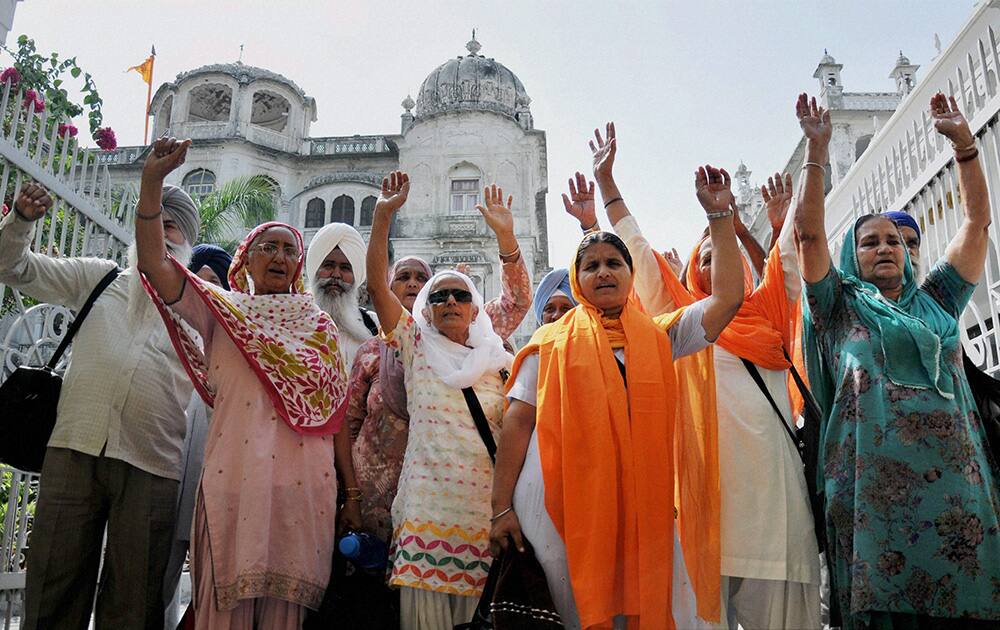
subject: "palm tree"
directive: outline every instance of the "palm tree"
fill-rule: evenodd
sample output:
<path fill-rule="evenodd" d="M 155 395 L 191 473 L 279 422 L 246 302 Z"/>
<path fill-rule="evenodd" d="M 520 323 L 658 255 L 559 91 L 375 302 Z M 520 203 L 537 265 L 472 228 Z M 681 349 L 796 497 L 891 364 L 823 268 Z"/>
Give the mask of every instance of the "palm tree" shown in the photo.
<path fill-rule="evenodd" d="M 264 222 L 274 220 L 277 212 L 275 194 L 275 186 L 272 180 L 262 175 L 255 175 L 235 178 L 198 200 L 201 223 L 199 241 L 207 243 L 217 243 L 232 254 L 240 241 L 231 238 L 243 229 L 253 227 Z"/>

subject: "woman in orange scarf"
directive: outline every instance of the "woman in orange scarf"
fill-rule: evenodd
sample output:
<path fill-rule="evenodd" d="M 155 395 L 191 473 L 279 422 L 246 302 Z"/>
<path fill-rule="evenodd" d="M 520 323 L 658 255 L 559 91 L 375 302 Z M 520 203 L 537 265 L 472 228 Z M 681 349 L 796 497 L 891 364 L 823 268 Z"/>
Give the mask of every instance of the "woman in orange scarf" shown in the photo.
<path fill-rule="evenodd" d="M 562 621 L 566 628 L 633 628 L 659 630 L 675 628 L 671 607 L 674 538 L 675 416 L 679 395 L 673 360 L 706 347 L 727 324 L 740 305 L 742 294 L 738 252 L 728 204 L 728 175 L 707 166 L 696 173 L 698 196 L 707 212 L 718 247 L 714 296 L 654 321 L 642 309 L 632 291 L 632 261 L 622 241 L 606 231 L 590 234 L 581 242 L 570 270 L 572 292 L 580 304 L 556 322 L 541 327 L 516 359 L 508 386 L 509 409 L 505 413 L 494 480 L 491 548 L 496 555 L 513 540 L 516 549 L 523 549 L 522 534 L 534 547 Z M 705 531 L 717 531 L 717 510 L 692 508 L 691 519 L 700 520 Z M 718 508 L 709 495 L 718 493 L 717 476 L 706 474 L 697 502 Z M 718 581 L 697 593 L 708 610 L 718 611 Z M 702 445 L 701 455 L 709 462 L 716 462 L 712 445 Z M 594 164 L 613 153 L 613 143 Z M 688 461 L 686 453 L 678 452 L 677 459 Z"/>
<path fill-rule="evenodd" d="M 721 488 L 721 549 L 722 607 L 730 628 L 815 628 L 820 626 L 819 557 L 802 462 L 770 402 L 756 383 L 745 360 L 757 371 L 788 427 L 794 429 L 785 348 L 793 352 L 791 322 L 801 287 L 790 219 L 780 229 L 764 268 L 760 285 L 754 289 L 749 267 L 744 262 L 743 303 L 737 315 L 720 335 L 712 350 L 718 427 Z M 685 270 L 686 289 L 663 258 L 652 250 L 623 202 L 608 207 L 609 221 L 626 243 L 636 263 L 636 292 L 652 316 L 708 297 L 717 287 L 712 277 L 719 249 L 714 235 L 702 239 L 692 253 Z"/>

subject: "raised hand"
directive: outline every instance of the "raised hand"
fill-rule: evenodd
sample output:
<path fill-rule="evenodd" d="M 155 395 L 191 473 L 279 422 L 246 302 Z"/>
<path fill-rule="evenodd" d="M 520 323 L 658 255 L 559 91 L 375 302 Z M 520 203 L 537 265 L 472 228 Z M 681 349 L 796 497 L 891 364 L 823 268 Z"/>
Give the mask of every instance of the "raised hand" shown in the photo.
<path fill-rule="evenodd" d="M 796 103 L 796 112 L 802 131 L 809 141 L 818 143 L 825 147 L 829 143 L 832 133 L 832 126 L 829 111 L 817 106 L 815 97 L 810 99 L 806 93 L 800 94 Z"/>
<path fill-rule="evenodd" d="M 930 112 L 936 131 L 949 139 L 957 150 L 971 148 L 974 144 L 974 139 L 966 119 L 959 109 L 954 97 L 948 97 L 939 92 L 932 97 L 930 103 Z"/>
<path fill-rule="evenodd" d="M 664 251 L 663 255 L 666 261 L 677 277 L 679 277 L 683 269 L 683 263 L 675 247 L 668 251 Z"/>
<path fill-rule="evenodd" d="M 400 171 L 394 171 L 388 176 L 383 178 L 381 186 L 380 196 L 376 203 L 375 211 L 385 213 L 394 213 L 400 209 L 407 199 L 410 186 L 408 175 Z"/>
<path fill-rule="evenodd" d="M 184 163 L 188 149 L 193 141 L 189 139 L 181 141 L 173 137 L 162 137 L 155 140 L 143 166 L 142 178 L 162 182 L 166 177 L 170 173 Z"/>
<path fill-rule="evenodd" d="M 578 171 L 575 175 L 575 183 L 573 177 L 568 180 L 570 195 L 562 194 L 562 198 L 567 213 L 574 217 L 579 222 L 581 229 L 586 230 L 592 228 L 597 224 L 597 219 L 594 198 L 594 182 L 588 182 L 583 174 Z"/>
<path fill-rule="evenodd" d="M 505 205 L 504 200 L 503 190 L 494 183 L 489 187 L 484 188 L 484 204 L 477 205 L 476 209 L 482 214 L 488 226 L 497 236 L 513 234 L 514 226 L 514 221 L 511 209 L 512 201 L 512 196 L 508 196 Z"/>
<path fill-rule="evenodd" d="M 616 151 L 616 139 L 615 126 L 613 122 L 607 122 L 606 127 L 606 139 L 602 137 L 598 129 L 594 130 L 596 142 L 590 140 L 589 145 L 593 155 L 593 170 L 595 178 L 601 183 L 613 181 L 613 167 Z"/>
<path fill-rule="evenodd" d="M 790 174 L 786 174 L 783 181 L 781 173 L 775 173 L 768 181 L 766 186 L 761 186 L 761 194 L 766 208 L 769 221 L 774 230 L 779 230 L 784 223 L 792 198 L 792 179 Z"/>
<path fill-rule="evenodd" d="M 39 184 L 32 182 L 24 185 L 15 201 L 15 210 L 22 218 L 30 221 L 34 221 L 42 218 L 53 205 L 53 201 L 45 188 Z"/>
<path fill-rule="evenodd" d="M 466 263 L 458 263 L 455 267 L 455 271 L 464 275 L 469 276 L 471 272 L 471 267 Z"/>
<path fill-rule="evenodd" d="M 713 213 L 731 211 L 731 206 L 734 202 L 734 197 L 731 191 L 731 177 L 725 169 L 718 169 L 708 164 L 695 171 L 696 196 L 706 213 Z"/>

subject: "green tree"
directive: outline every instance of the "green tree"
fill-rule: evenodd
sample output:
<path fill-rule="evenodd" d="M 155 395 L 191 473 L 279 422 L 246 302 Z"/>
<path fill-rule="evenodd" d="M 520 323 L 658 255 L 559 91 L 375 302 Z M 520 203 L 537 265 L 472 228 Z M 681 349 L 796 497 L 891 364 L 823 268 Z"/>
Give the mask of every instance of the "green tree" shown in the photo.
<path fill-rule="evenodd" d="M 241 230 L 254 227 L 261 223 L 274 220 L 276 215 L 275 190 L 273 182 L 264 175 L 253 175 L 233 179 L 198 201 L 201 224 L 199 240 L 205 243 L 217 243 L 232 254 L 240 241 L 231 239 L 233 235 Z"/>

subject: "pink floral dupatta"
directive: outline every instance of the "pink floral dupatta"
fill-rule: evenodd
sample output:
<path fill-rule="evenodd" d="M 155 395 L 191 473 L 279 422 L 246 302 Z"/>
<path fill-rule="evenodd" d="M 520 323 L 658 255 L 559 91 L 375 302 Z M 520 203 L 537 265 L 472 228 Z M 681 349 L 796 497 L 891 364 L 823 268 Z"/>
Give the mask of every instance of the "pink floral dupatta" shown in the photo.
<path fill-rule="evenodd" d="M 264 231 L 273 227 L 283 227 L 294 234 L 301 252 L 303 248 L 302 235 L 293 227 L 278 221 L 259 225 L 246 237 L 237 250 L 229 271 L 229 281 L 233 291 L 226 291 L 197 277 L 177 261 L 173 261 L 187 276 L 187 290 L 193 290 L 242 354 L 266 391 L 277 412 L 293 430 L 301 434 L 326 435 L 338 432 L 347 409 L 347 377 L 338 348 L 337 330 L 332 320 L 315 305 L 312 295 L 306 292 L 302 279 L 302 258 L 297 263 L 290 294 L 254 295 L 250 292 L 250 280 L 246 266 L 250 245 Z M 163 303 L 144 277 L 144 283 L 166 324 L 173 344 L 197 390 L 208 405 L 214 405 L 215 393 L 208 379 L 208 365 L 201 347 L 181 324 L 181 318 Z"/>

